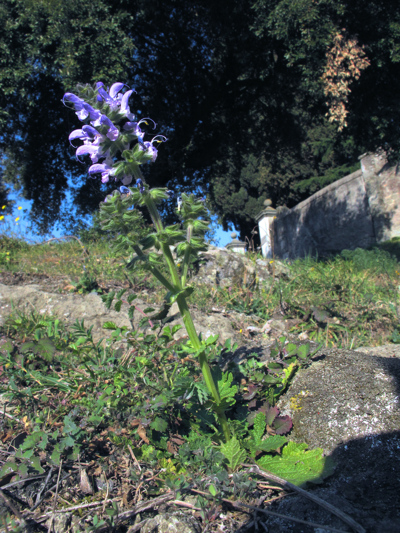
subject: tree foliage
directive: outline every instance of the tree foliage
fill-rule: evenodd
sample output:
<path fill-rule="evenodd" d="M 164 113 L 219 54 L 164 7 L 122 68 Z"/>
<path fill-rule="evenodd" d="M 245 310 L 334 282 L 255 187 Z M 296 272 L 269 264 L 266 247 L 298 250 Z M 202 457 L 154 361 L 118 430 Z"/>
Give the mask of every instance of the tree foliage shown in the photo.
<path fill-rule="evenodd" d="M 151 171 L 151 185 L 174 187 L 182 191 L 201 190 L 208 194 L 208 203 L 226 227 L 234 223 L 244 238 L 255 224 L 254 217 L 269 197 L 275 205 L 293 205 L 320 188 L 354 170 L 359 154 L 382 147 L 395 156 L 400 153 L 399 65 L 400 61 L 400 6 L 396 0 L 383 3 L 376 0 L 258 0 L 253 4 L 241 0 L 231 3 L 220 0 L 171 0 L 147 2 L 140 0 L 69 0 L 3 0 L 1 7 L 0 55 L 0 149 L 3 154 L 3 181 L 21 186 L 27 198 L 34 200 L 34 218 L 47 228 L 60 216 L 60 206 L 68 191 L 68 176 L 75 183 L 74 203 L 81 215 L 92 212 L 107 192 L 85 176 L 86 167 L 78 166 L 66 144 L 73 118 L 59 103 L 63 93 L 78 83 L 125 81 L 139 92 L 130 106 L 158 121 L 157 131 L 169 137 Z"/>

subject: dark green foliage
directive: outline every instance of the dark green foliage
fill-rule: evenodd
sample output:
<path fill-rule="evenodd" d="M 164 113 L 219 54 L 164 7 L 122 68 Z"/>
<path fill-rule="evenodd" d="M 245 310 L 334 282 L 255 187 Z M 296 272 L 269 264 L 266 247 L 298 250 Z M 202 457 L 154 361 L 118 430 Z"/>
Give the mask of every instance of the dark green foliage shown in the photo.
<path fill-rule="evenodd" d="M 49 228 L 59 216 L 67 223 L 71 214 L 67 207 L 61 214 L 60 207 L 68 188 L 67 175 L 72 175 L 74 204 L 79 214 L 90 214 L 111 188 L 98 186 L 85 177 L 72 159 L 67 140 L 71 126 L 79 124 L 60 103 L 62 94 L 73 89 L 77 82 L 93 83 L 101 79 L 106 85 L 118 79 L 134 86 L 139 94 L 132 106 L 155 119 L 169 139 L 160 160 L 154 166 L 152 186 L 170 185 L 185 191 L 202 188 L 208 195 L 208 203 L 226 227 L 234 223 L 244 239 L 255 225 L 254 218 L 268 196 L 277 205 L 291 206 L 327 184 L 353 170 L 361 153 L 383 147 L 396 155 L 399 151 L 399 56 L 400 12 L 398 2 L 355 1 L 291 2 L 284 0 L 259 0 L 253 5 L 241 0 L 232 5 L 220 0 L 211 3 L 182 1 L 159 3 L 93 0 L 49 1 L 4 0 L 0 9 L 0 17 L 3 21 L 0 39 L 2 50 L 0 84 L 1 129 L 0 150 L 4 154 L 2 180 L 22 187 L 25 197 L 34 201 L 32 216 L 43 229 Z M 335 33 L 344 29 L 348 38 L 357 37 L 371 64 L 350 86 L 348 126 L 341 133 L 325 116 L 328 109 L 321 79 L 326 63 L 326 53 Z M 174 220 L 172 205 L 166 205 L 164 214 Z M 4 196 L 4 188 L 0 187 L 0 198 Z"/>

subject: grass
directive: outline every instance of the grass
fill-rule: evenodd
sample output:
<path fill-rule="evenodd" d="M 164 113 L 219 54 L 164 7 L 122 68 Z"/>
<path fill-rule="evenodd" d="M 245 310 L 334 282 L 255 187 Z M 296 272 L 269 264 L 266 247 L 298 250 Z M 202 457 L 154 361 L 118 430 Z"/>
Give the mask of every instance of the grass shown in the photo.
<path fill-rule="evenodd" d="M 71 507 L 78 518 L 80 531 L 126 531 L 129 525 L 121 517 L 121 510 L 133 508 L 142 500 L 157 502 L 170 490 L 174 491 L 174 505 L 190 507 L 206 531 L 237 531 L 245 516 L 227 512 L 226 499 L 252 502 L 259 497 L 257 476 L 248 474 L 239 464 L 247 459 L 279 455 L 291 425 L 291 419 L 279 417 L 273 406 L 297 369 L 308 364 L 312 353 L 280 340 L 276 345 L 273 365 L 265 366 L 254 353 L 241 365 L 230 364 L 227 373 L 219 370 L 225 355 L 234 349 L 229 343 L 222 349 L 210 343 L 209 354 L 221 391 L 226 390 L 225 399 L 235 438 L 231 448 L 224 446 L 207 407 L 208 397 L 188 341 L 174 341 L 175 330 L 132 331 L 108 324 L 109 337 L 107 343 L 95 343 L 88 328 L 81 321 L 69 328 L 55 317 L 13 312 L 0 331 L 0 391 L 9 405 L 8 416 L 0 416 L 0 480 L 4 492 L 10 484 L 26 484 L 30 490 L 18 492 L 17 504 L 25 519 L 41 520 L 53 508 Z M 197 287 L 190 302 L 205 312 L 216 306 L 248 315 L 261 324 L 270 319 L 288 319 L 293 333 L 332 347 L 353 348 L 363 345 L 377 345 L 389 342 L 398 326 L 400 266 L 397 261 L 400 243 L 396 241 L 372 250 L 347 251 L 326 260 L 307 258 L 286 263 L 283 275 L 270 277 L 269 282 L 240 287 Z M 105 239 L 55 241 L 31 246 L 18 237 L 2 235 L 0 239 L 0 276 L 12 273 L 38 274 L 69 279 L 76 292 L 95 290 L 106 292 L 110 284 L 127 280 L 124 266 L 127 258 L 112 254 Z M 164 296 L 143 270 L 129 276 L 130 288 L 136 292 L 145 290 L 160 302 Z M 8 505 L 0 520 L 0 531 L 22 531 L 21 521 Z M 321 479 L 330 471 L 321 454 Z M 58 473 L 67 479 L 59 484 L 57 499 L 52 485 L 57 484 Z M 279 262 L 270 264 L 272 275 L 280 270 Z M 38 505 L 34 515 L 27 512 L 36 501 Z M 266 492 L 273 498 L 278 492 L 270 488 Z M 88 474 L 88 481 L 83 482 L 82 471 Z M 14 486 L 6 492 L 12 499 Z"/>

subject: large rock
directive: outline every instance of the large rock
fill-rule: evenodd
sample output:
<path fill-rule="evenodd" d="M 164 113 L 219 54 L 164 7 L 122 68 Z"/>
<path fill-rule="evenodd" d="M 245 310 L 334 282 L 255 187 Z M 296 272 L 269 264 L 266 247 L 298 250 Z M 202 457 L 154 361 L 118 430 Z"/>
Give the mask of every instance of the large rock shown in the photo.
<path fill-rule="evenodd" d="M 106 337 L 110 334 L 102 327 L 105 322 L 110 321 L 114 322 L 120 327 L 125 326 L 131 329 L 131 325 L 128 315 L 128 305 L 124 304 L 118 314 L 113 308 L 107 310 L 100 296 L 96 292 L 85 295 L 75 294 L 65 294 L 43 291 L 39 285 L 24 285 L 20 286 L 0 284 L 0 326 L 13 309 L 30 313 L 34 311 L 44 315 L 53 315 L 63 320 L 70 325 L 83 318 L 86 328 L 93 326 L 92 334 L 95 342 L 102 338 Z M 231 312 L 229 316 L 222 312 L 216 312 L 204 313 L 196 309 L 192 309 L 192 316 L 198 333 L 201 333 L 203 337 L 219 334 L 219 339 L 222 344 L 229 338 L 241 344 L 243 340 L 239 333 L 232 326 L 234 315 L 239 320 L 245 321 L 244 316 Z M 182 325 L 182 330 L 176 333 L 177 338 L 186 335 L 182 319 L 175 304 L 171 307 L 168 325 L 172 326 L 176 324 Z M 138 299 L 133 302 L 137 307 L 143 310 L 151 304 Z M 143 315 L 138 309 L 134 315 L 133 324 L 137 327 Z"/>
<path fill-rule="evenodd" d="M 400 531 L 400 358 L 399 346 L 389 346 L 364 352 L 333 349 L 321 350 L 316 362 L 296 375 L 288 391 L 277 403 L 283 414 L 289 414 L 293 419 L 293 431 L 289 438 L 301 442 L 306 442 L 310 448 L 321 447 L 331 456 L 336 464 L 335 474 L 319 488 L 311 488 L 312 492 L 349 514 L 370 533 L 392 533 Z M 270 509 L 302 519 L 321 523 L 347 531 L 342 521 L 302 497 L 292 496 Z M 311 533 L 313 528 L 280 520 L 268 519 L 267 524 L 276 533 L 286 532 Z"/>
<path fill-rule="evenodd" d="M 250 256 L 234 252 L 230 250 L 210 246 L 208 250 L 200 254 L 200 258 L 199 267 L 194 279 L 195 283 L 210 286 L 232 287 L 252 286 L 258 283 L 284 276 L 288 277 L 289 273 L 289 268 L 285 263 L 278 261 L 273 261 L 259 258 L 255 261 Z"/>

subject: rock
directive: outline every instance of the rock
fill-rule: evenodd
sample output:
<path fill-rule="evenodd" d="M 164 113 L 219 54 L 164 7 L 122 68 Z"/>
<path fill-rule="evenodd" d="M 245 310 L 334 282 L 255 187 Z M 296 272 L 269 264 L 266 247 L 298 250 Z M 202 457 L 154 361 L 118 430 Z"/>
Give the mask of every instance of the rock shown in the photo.
<path fill-rule="evenodd" d="M 299 442 L 306 442 L 310 449 L 321 446 L 330 455 L 336 464 L 335 473 L 320 487 L 311 486 L 309 490 L 351 516 L 370 533 L 392 533 L 400 531 L 400 493 L 398 489 L 400 482 L 400 357 L 395 357 L 379 356 L 355 351 L 332 349 L 323 349 L 309 368 L 300 371 L 295 377 L 288 391 L 278 402 L 282 414 L 289 414 L 293 419 L 293 430 L 289 438 Z M 348 531 L 341 520 L 300 496 L 292 496 L 271 507 L 272 511 Z M 314 528 L 268 517 L 265 524 L 276 533 L 290 532 L 303 533 L 312 533 Z"/>
<path fill-rule="evenodd" d="M 156 530 L 159 533 L 200 533 L 201 529 L 199 525 L 195 519 L 189 515 L 179 511 L 175 513 L 158 514 L 155 518 L 149 519 L 141 529 L 141 533 L 150 533 Z"/>
<path fill-rule="evenodd" d="M 399 386 L 400 382 L 400 359 L 372 356 L 356 351 L 333 349 L 324 349 L 317 353 L 317 360 L 308 368 L 300 371 L 295 377 L 289 390 L 280 400 L 278 405 L 282 412 L 292 417 L 294 428 L 291 438 L 299 442 L 307 442 L 311 448 L 321 447 L 328 453 L 351 439 L 365 437 L 400 430 Z"/>
<path fill-rule="evenodd" d="M 50 531 L 54 531 L 58 533 L 63 533 L 68 531 L 71 521 L 72 513 L 61 513 L 59 514 L 55 514 L 53 518 L 51 516 L 45 523 L 48 529 L 52 523 Z"/>
<path fill-rule="evenodd" d="M 284 262 L 258 259 L 255 262 L 251 257 L 225 249 L 218 248 L 210 246 L 208 250 L 200 254 L 200 264 L 195 276 L 195 283 L 201 285 L 226 287 L 231 286 L 251 286 L 262 281 L 272 280 L 272 275 L 276 278 L 289 275 L 289 268 Z"/>
<path fill-rule="evenodd" d="M 130 329 L 131 325 L 128 315 L 128 306 L 124 303 L 119 314 L 112 308 L 107 310 L 100 296 L 95 293 L 84 295 L 73 293 L 66 294 L 45 292 L 41 290 L 37 285 L 11 286 L 0 284 L 0 326 L 6 317 L 12 311 L 12 307 L 29 313 L 34 310 L 42 314 L 49 314 L 57 317 L 71 325 L 83 319 L 86 329 L 93 325 L 92 335 L 95 342 L 108 337 L 110 333 L 102 328 L 103 324 L 108 321 L 114 322 L 120 327 L 125 326 Z M 191 311 L 197 332 L 204 337 L 220 334 L 219 340 L 222 344 L 229 338 L 241 344 L 243 339 L 232 326 L 235 316 L 243 320 L 238 313 L 230 312 L 229 316 L 222 313 L 205 313 L 194 308 Z M 178 338 L 186 335 L 186 331 L 183 327 L 183 321 L 179 313 L 178 307 L 174 304 L 171 308 L 169 315 L 168 325 L 182 324 L 182 328 L 174 337 Z M 143 316 L 139 311 L 135 311 L 133 321 L 136 327 Z M 133 303 L 143 310 L 150 304 L 137 299 Z"/>

